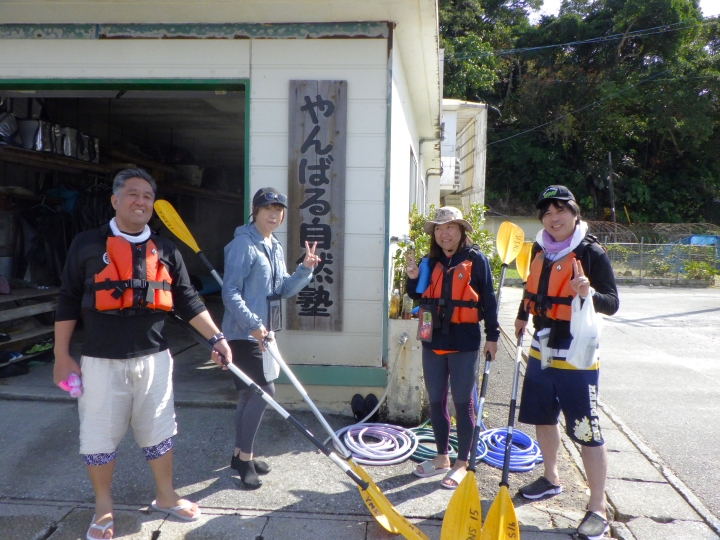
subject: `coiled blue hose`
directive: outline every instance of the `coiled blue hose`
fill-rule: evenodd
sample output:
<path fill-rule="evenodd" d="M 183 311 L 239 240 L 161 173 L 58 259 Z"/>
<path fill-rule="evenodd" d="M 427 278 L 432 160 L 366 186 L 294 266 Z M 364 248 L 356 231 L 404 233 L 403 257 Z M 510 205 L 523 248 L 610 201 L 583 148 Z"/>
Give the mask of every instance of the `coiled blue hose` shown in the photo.
<path fill-rule="evenodd" d="M 513 437 L 511 449 L 509 470 L 512 472 L 528 472 L 532 470 L 536 464 L 541 463 L 542 459 L 539 447 L 536 441 L 521 431 L 513 430 Z M 494 467 L 501 469 L 503 468 L 506 445 L 507 433 L 507 427 L 484 430 L 481 434 L 481 440 L 484 441 L 488 449 L 483 461 Z"/>

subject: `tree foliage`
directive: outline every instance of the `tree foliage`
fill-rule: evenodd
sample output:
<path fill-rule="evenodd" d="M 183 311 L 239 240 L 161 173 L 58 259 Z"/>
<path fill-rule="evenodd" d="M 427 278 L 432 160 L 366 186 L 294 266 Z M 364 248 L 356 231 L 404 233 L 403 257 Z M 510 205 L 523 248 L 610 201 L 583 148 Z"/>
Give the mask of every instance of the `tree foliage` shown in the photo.
<path fill-rule="evenodd" d="M 566 184 L 574 191 L 585 213 L 599 217 L 610 202 L 608 182 L 611 160 L 617 215 L 624 219 L 626 207 L 633 221 L 675 222 L 720 220 L 720 154 L 720 25 L 717 19 L 703 19 L 696 0 L 563 0 L 559 16 L 545 16 L 532 25 L 528 16 L 530 8 L 537 8 L 540 1 L 464 0 L 440 0 L 441 43 L 446 47 L 445 97 L 487 102 L 500 114 L 489 114 L 486 195 L 487 204 L 499 210 L 530 209 L 542 187 L 554 183 Z"/>
<path fill-rule="evenodd" d="M 417 206 L 413 204 L 409 216 L 410 231 L 407 237 L 399 240 L 393 259 L 394 274 L 393 281 L 393 287 L 404 291 L 406 278 L 406 265 L 405 254 L 409 248 L 415 251 L 417 260 L 429 253 L 431 237 L 424 230 L 424 224 L 435 214 L 435 205 L 430 205 L 427 216 L 420 213 Z M 469 213 L 463 217 L 473 227 L 473 232 L 467 234 L 471 244 L 477 246 L 481 252 L 485 254 L 490 262 L 495 284 L 499 276 L 501 262 L 495 251 L 494 238 L 492 234 L 483 227 L 486 208 L 478 204 L 471 204 Z"/>

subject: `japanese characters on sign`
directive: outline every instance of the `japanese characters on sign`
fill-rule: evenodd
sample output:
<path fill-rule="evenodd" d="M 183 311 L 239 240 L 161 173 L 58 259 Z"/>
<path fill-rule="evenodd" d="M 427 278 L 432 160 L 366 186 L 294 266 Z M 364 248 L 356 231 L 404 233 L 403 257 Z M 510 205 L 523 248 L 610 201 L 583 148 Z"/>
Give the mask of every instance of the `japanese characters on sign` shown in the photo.
<path fill-rule="evenodd" d="M 316 252 L 322 259 L 314 270 L 312 282 L 286 303 L 288 329 L 301 330 L 342 331 L 345 191 L 345 154 L 347 103 L 347 81 L 290 81 L 288 190 L 289 194 L 288 225 L 288 241 L 289 261 L 298 264 L 303 261 L 305 242 L 317 244 Z"/>

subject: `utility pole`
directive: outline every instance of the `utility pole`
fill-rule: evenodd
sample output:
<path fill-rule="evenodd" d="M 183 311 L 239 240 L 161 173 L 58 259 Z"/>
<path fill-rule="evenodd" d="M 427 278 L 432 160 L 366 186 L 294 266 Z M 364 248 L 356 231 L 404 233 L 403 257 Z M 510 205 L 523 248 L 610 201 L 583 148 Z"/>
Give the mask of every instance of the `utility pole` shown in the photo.
<path fill-rule="evenodd" d="M 617 242 L 617 227 L 615 205 L 614 193 L 613 180 L 613 173 L 611 156 L 611 152 L 608 152 L 608 186 L 610 193 L 610 199 L 612 220 L 615 225 L 614 241 Z"/>

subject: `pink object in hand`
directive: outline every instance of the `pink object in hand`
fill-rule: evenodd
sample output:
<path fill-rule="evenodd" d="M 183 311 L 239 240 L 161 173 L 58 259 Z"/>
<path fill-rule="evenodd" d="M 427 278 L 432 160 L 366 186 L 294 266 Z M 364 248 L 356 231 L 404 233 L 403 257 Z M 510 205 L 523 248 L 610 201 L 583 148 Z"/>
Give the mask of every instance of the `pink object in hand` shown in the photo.
<path fill-rule="evenodd" d="M 82 387 L 82 383 L 80 377 L 74 372 L 72 372 L 65 381 L 61 381 L 58 385 L 60 388 L 70 393 L 70 397 L 76 398 L 80 396 L 83 392 Z"/>

